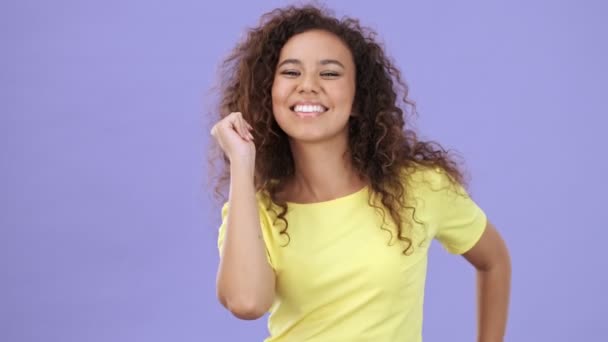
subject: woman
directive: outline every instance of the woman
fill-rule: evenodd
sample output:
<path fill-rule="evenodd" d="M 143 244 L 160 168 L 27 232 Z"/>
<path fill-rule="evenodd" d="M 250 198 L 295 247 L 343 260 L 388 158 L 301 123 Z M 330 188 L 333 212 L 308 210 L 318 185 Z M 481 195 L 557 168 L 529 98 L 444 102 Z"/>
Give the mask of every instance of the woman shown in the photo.
<path fill-rule="evenodd" d="M 404 111 L 399 107 L 400 93 L 405 105 L 413 105 L 407 98 L 407 88 L 371 32 L 352 19 L 337 20 L 314 6 L 280 8 L 265 15 L 259 27 L 250 31 L 225 62 L 226 79 L 223 88 L 220 117 L 211 132 L 226 157 L 226 178 L 230 182 L 228 203 L 223 207 L 218 243 L 221 257 L 217 277 L 217 295 L 222 304 L 236 316 L 243 319 L 257 319 L 270 310 L 268 341 L 421 341 L 423 296 L 429 243 L 435 237 L 452 253 L 463 255 L 478 271 L 479 341 L 502 341 L 506 323 L 510 277 L 510 260 L 504 243 L 483 212 L 465 192 L 461 170 L 440 146 L 418 140 L 414 132 L 405 127 Z"/>

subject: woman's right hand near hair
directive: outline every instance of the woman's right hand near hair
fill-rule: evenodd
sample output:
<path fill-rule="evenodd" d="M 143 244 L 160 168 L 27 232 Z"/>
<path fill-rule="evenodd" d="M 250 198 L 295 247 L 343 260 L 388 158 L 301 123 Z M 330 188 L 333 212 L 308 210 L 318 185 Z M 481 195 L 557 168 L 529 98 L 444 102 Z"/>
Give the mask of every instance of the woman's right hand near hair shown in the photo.
<path fill-rule="evenodd" d="M 233 112 L 215 124 L 210 132 L 230 161 L 230 188 L 227 214 L 225 218 L 225 232 L 216 279 L 216 290 L 218 298 L 222 304 L 237 317 L 244 319 L 256 319 L 262 316 L 270 309 L 275 297 L 275 274 L 267 258 L 254 182 L 255 166 L 255 147 L 252 136 L 249 131 L 253 129 L 244 119 L 240 112 Z"/>
<path fill-rule="evenodd" d="M 224 153 L 232 163 L 243 161 L 250 162 L 255 162 L 255 146 L 253 141 L 253 137 L 249 131 L 253 129 L 245 120 L 241 112 L 232 112 L 214 125 L 211 130 L 211 134 L 217 142 Z"/>

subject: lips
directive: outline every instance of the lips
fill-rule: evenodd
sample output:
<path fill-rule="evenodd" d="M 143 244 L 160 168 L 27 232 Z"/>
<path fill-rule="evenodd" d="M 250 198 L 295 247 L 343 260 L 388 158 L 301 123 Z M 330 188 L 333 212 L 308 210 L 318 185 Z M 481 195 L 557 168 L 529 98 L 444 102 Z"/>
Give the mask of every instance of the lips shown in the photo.
<path fill-rule="evenodd" d="M 313 113 L 295 112 L 296 116 L 300 117 L 301 118 L 314 118 L 319 116 L 323 113 Z"/>
<path fill-rule="evenodd" d="M 298 116 L 302 118 L 307 118 L 316 117 L 326 112 L 328 108 L 319 103 L 305 102 L 299 102 L 289 108 Z"/>

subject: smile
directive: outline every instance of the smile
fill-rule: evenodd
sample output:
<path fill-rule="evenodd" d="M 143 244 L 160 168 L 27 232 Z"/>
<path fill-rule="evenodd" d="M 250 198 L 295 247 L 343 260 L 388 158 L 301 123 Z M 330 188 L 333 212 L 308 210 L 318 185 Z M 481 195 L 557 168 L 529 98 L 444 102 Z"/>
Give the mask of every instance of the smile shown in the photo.
<path fill-rule="evenodd" d="M 298 117 L 305 118 L 310 118 L 319 116 L 327 111 L 327 108 L 321 105 L 316 104 L 314 105 L 296 105 L 290 108 Z"/>

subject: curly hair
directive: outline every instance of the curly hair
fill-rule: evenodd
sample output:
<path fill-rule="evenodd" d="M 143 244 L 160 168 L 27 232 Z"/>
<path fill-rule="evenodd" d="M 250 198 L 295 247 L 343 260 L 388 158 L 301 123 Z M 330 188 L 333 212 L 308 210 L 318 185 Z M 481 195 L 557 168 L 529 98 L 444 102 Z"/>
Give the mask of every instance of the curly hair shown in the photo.
<path fill-rule="evenodd" d="M 266 208 L 271 209 L 273 203 L 281 209 L 274 214 L 285 224 L 280 233 L 286 235 L 288 240 L 287 203 L 279 199 L 277 195 L 284 185 L 294 174 L 295 169 L 287 134 L 279 127 L 273 116 L 271 90 L 280 52 L 285 43 L 294 35 L 315 29 L 329 32 L 340 38 L 351 51 L 355 63 L 356 85 L 353 112 L 359 114 L 349 119 L 349 140 L 348 145 L 354 169 L 370 184 L 371 191 L 381 202 L 369 200 L 369 204 L 379 211 L 385 224 L 387 210 L 397 229 L 397 238 L 405 243 L 404 255 L 413 252 L 413 240 L 411 232 L 407 230 L 408 221 L 402 213 L 410 210 L 415 221 L 415 208 L 406 203 L 406 183 L 402 172 L 413 166 L 440 168 L 446 172 L 452 182 L 464 185 L 464 178 L 458 164 L 444 148 L 432 141 L 419 141 L 416 133 L 411 129 L 405 127 L 406 108 L 410 108 L 412 114 L 416 114 L 415 103 L 408 98 L 408 87 L 402 79 L 400 72 L 385 53 L 381 44 L 376 41 L 376 33 L 372 30 L 361 26 L 358 20 L 347 17 L 338 20 L 327 9 L 310 5 L 280 8 L 264 14 L 258 27 L 249 30 L 244 40 L 238 44 L 224 61 L 220 69 L 225 77 L 221 86 L 219 120 L 232 112 L 242 112 L 244 119 L 252 125 L 256 151 L 256 158 L 254 182 L 256 190 L 266 193 L 270 201 Z M 229 178 L 229 160 L 224 156 L 223 170 L 215 191 L 219 194 Z"/>

